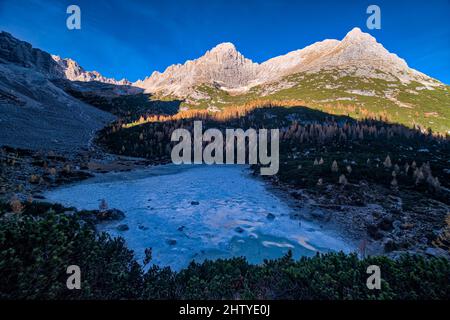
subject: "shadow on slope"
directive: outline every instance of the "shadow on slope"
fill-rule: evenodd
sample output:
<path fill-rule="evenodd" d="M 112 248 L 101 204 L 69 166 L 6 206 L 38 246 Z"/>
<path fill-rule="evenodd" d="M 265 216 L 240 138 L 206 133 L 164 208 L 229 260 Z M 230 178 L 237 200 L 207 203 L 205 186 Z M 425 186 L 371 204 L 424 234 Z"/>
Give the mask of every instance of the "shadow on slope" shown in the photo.
<path fill-rule="evenodd" d="M 144 93 L 143 89 L 128 85 L 119 85 L 104 83 L 93 81 L 89 82 L 73 81 L 59 79 L 52 82 L 64 89 L 68 93 L 74 97 L 84 102 L 116 116 L 125 121 L 136 121 L 139 117 L 152 114 L 171 115 L 176 114 L 179 110 L 182 101 L 177 100 L 167 101 L 153 100 L 151 94 Z"/>
<path fill-rule="evenodd" d="M 300 158 L 305 158 L 313 164 L 315 157 L 332 157 L 343 162 L 357 161 L 363 164 L 369 159 L 379 167 L 383 167 L 383 162 L 389 154 L 392 160 L 391 171 L 397 170 L 395 160 L 404 165 L 409 159 L 409 166 L 414 160 L 418 164 L 429 163 L 437 170 L 439 179 L 445 186 L 449 187 L 450 173 L 447 169 L 447 160 L 450 155 L 450 144 L 448 139 L 434 136 L 399 124 L 390 124 L 377 120 L 355 120 L 347 116 L 337 116 L 305 107 L 282 108 L 278 107 L 257 108 L 244 116 L 231 118 L 225 121 L 217 121 L 214 116 L 206 117 L 203 113 L 201 117 L 185 118 L 170 121 L 145 123 L 128 128 L 117 122 L 101 130 L 97 141 L 113 153 L 124 155 L 137 156 L 159 161 L 163 159 L 170 163 L 172 147 L 177 143 L 170 141 L 173 130 L 181 127 L 193 131 L 193 120 L 203 120 L 203 130 L 210 128 L 219 128 L 223 133 L 226 128 L 257 128 L 278 128 L 280 132 L 280 175 L 292 174 L 300 163 Z M 316 184 L 315 176 L 304 180 Z M 381 178 L 373 174 L 375 181 Z M 386 183 L 391 183 L 392 177 Z"/>

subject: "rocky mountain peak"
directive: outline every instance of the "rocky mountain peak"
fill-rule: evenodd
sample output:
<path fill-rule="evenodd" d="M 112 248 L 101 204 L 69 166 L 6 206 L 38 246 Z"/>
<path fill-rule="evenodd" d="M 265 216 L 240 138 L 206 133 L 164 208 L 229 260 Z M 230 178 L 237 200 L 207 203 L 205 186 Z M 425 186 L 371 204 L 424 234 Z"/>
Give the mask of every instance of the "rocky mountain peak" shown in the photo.
<path fill-rule="evenodd" d="M 194 87 L 204 84 L 210 84 L 219 85 L 222 89 L 237 92 L 244 92 L 254 86 L 275 81 L 285 76 L 301 72 L 314 73 L 324 70 L 338 70 L 341 75 L 345 74 L 362 77 L 376 77 L 388 80 L 400 80 L 406 82 L 413 80 L 429 82 L 430 78 L 408 67 L 405 61 L 387 50 L 370 34 L 362 32 L 360 28 L 354 28 L 341 40 L 328 39 L 268 60 L 260 64 L 255 63 L 243 56 L 231 42 L 222 43 L 207 51 L 204 56 L 192 61 L 188 61 L 183 65 L 175 65 L 168 67 L 164 73 L 154 73 L 143 81 L 139 81 L 134 84 L 144 89 L 148 92 L 159 92 L 183 97 L 192 95 Z"/>
<path fill-rule="evenodd" d="M 316 71 L 326 68 L 337 68 L 343 70 L 348 73 L 364 77 L 383 77 L 389 80 L 400 79 L 407 82 L 411 80 L 410 76 L 417 72 L 409 68 L 405 61 L 394 54 L 390 52 L 371 35 L 363 32 L 358 28 L 354 28 L 348 33 L 340 43 L 330 50 L 324 56 L 313 63 L 311 70 Z M 379 71 L 386 75 L 374 75 Z"/>
<path fill-rule="evenodd" d="M 195 60 L 189 61 L 182 65 L 177 64 L 168 67 L 163 73 L 155 72 L 149 77 L 142 81 L 135 82 L 134 85 L 143 88 L 149 92 L 156 92 L 161 91 L 165 94 L 172 94 L 178 96 L 186 96 L 192 93 L 192 88 L 201 84 L 213 84 L 221 87 L 225 89 L 233 89 L 245 86 L 256 77 L 258 65 L 245 57 L 237 51 L 236 47 L 231 42 L 226 42 L 218 45 L 208 51 L 201 57 Z"/>
<path fill-rule="evenodd" d="M 334 49 L 329 52 L 333 55 L 339 54 L 343 59 L 352 59 L 356 60 L 360 59 L 367 60 L 373 58 L 382 59 L 386 58 L 390 55 L 389 51 L 384 48 L 373 36 L 367 33 L 362 32 L 359 28 L 353 28 Z"/>
<path fill-rule="evenodd" d="M 50 77 L 61 77 L 62 73 L 57 64 L 53 60 L 50 54 L 39 49 L 31 47 L 32 45 L 24 41 L 19 40 L 15 38 L 10 34 L 6 32 L 0 32 L 0 63 L 11 63 L 19 66 L 36 70 Z"/>
<path fill-rule="evenodd" d="M 206 52 L 204 56 L 198 59 L 199 62 L 206 62 L 207 64 L 216 63 L 220 63 L 224 65 L 224 67 L 228 69 L 237 67 L 241 65 L 250 64 L 254 64 L 250 59 L 246 59 L 236 48 L 235 45 L 229 42 L 225 42 L 218 45 Z"/>
<path fill-rule="evenodd" d="M 233 53 L 237 53 L 237 50 L 234 44 L 230 42 L 225 42 L 219 44 L 210 50 L 211 53 L 218 54 Z"/>
<path fill-rule="evenodd" d="M 83 68 L 75 61 L 71 59 L 67 58 L 62 58 L 56 55 L 52 55 L 53 60 L 58 64 L 63 73 L 65 78 L 72 81 L 81 81 L 83 82 L 96 81 L 104 83 L 119 85 L 131 85 L 131 82 L 125 79 L 120 80 L 116 80 L 112 78 L 108 78 L 103 76 L 97 71 L 87 71 Z"/>
<path fill-rule="evenodd" d="M 359 42 L 376 42 L 376 40 L 373 36 L 368 33 L 366 33 L 362 32 L 360 28 L 356 27 L 351 30 L 351 31 L 347 33 L 342 42 L 354 42 L 352 43 Z"/>
<path fill-rule="evenodd" d="M 58 56 L 50 54 L 37 48 L 33 48 L 31 44 L 17 39 L 7 32 L 0 32 L 0 63 L 9 64 L 13 64 L 22 67 L 33 69 L 41 73 L 51 79 L 67 79 L 73 81 L 97 81 L 105 83 L 121 85 L 130 85 L 131 83 L 125 79 L 118 81 L 114 79 L 105 77 L 95 71 L 86 71 L 75 61 L 71 59 L 64 59 Z"/>

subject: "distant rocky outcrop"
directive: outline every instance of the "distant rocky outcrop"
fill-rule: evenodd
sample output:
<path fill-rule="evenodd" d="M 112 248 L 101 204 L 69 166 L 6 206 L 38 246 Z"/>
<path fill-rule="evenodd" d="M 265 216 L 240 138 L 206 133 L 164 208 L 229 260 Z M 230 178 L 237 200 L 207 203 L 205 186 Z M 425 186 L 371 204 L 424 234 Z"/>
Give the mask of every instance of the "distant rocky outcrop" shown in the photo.
<path fill-rule="evenodd" d="M 125 79 L 120 80 L 116 80 L 112 78 L 108 78 L 103 76 L 97 71 L 87 71 L 82 68 L 77 62 L 71 59 L 67 58 L 64 59 L 56 55 L 52 55 L 53 60 L 57 63 L 63 73 L 65 78 L 71 81 L 80 81 L 85 82 L 96 81 L 109 84 L 120 85 L 131 85 L 131 82 Z"/>
<path fill-rule="evenodd" d="M 102 76 L 98 71 L 86 71 L 74 60 L 67 58 L 62 58 L 56 55 L 52 55 L 42 50 L 33 47 L 28 43 L 14 38 L 10 33 L 4 32 L 0 32 L 0 63 L 12 63 L 27 68 L 31 68 L 42 73 L 51 78 L 60 78 L 72 81 L 82 81 L 87 82 L 92 81 L 96 81 L 109 84 L 122 85 L 131 85 L 131 82 L 125 79 L 119 80 Z"/>
<path fill-rule="evenodd" d="M 51 55 L 39 49 L 33 48 L 30 44 L 15 38 L 10 34 L 5 32 L 0 32 L 0 145 L 39 150 L 74 150 L 87 147 L 95 132 L 114 119 L 112 115 L 95 108 L 76 99 L 67 93 L 59 86 L 55 85 L 56 80 L 65 80 L 65 75 L 60 65 L 53 59 Z"/>

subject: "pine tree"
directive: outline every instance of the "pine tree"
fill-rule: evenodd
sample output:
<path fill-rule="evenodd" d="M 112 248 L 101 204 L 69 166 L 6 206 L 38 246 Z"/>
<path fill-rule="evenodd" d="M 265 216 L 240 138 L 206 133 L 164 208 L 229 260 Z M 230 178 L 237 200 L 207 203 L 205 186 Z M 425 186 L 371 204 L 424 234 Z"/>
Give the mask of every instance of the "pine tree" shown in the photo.
<path fill-rule="evenodd" d="M 339 178 L 339 184 L 346 185 L 348 182 L 344 174 L 342 174 Z"/>
<path fill-rule="evenodd" d="M 100 212 L 104 212 L 108 210 L 108 205 L 105 199 L 101 199 L 99 206 L 99 208 Z"/>
<path fill-rule="evenodd" d="M 383 161 L 383 165 L 387 168 L 391 168 L 392 167 L 392 163 L 390 158 L 388 154 L 384 162 Z"/>
<path fill-rule="evenodd" d="M 334 172 L 338 172 L 339 170 L 338 165 L 336 161 L 337 160 L 334 160 L 331 167 L 331 171 Z"/>
<path fill-rule="evenodd" d="M 405 170 L 405 174 L 408 175 L 408 172 L 410 167 L 408 163 L 406 163 L 404 168 Z"/>
<path fill-rule="evenodd" d="M 391 182 L 392 189 L 396 191 L 397 189 L 398 191 L 398 183 L 396 177 L 394 176 L 393 180 Z"/>

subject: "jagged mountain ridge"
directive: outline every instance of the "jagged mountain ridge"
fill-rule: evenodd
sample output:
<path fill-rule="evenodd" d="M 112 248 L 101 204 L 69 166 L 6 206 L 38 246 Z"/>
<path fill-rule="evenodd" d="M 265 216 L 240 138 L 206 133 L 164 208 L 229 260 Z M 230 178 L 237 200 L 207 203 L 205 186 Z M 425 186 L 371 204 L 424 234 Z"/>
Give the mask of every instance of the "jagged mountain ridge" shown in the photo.
<path fill-rule="evenodd" d="M 120 85 L 131 85 L 131 82 L 126 79 L 118 80 L 111 78 L 105 77 L 96 71 L 87 71 L 83 68 L 75 61 L 69 58 L 62 58 L 56 55 L 52 55 L 52 59 L 57 63 L 61 70 L 67 80 L 74 81 L 80 81 L 85 82 L 96 81 L 109 84 Z"/>
<path fill-rule="evenodd" d="M 66 81 L 64 72 L 49 54 L 39 49 L 34 48 L 28 43 L 17 39 L 5 32 L 0 32 L 0 145 L 6 145 L 23 148 L 42 150 L 52 149 L 65 150 L 73 150 L 86 147 L 95 132 L 114 119 L 115 117 L 76 99 L 54 83 L 55 80 L 62 80 Z"/>
<path fill-rule="evenodd" d="M 122 85 L 131 85 L 131 82 L 125 79 L 119 80 L 105 77 L 96 71 L 87 71 L 83 68 L 75 61 L 69 58 L 62 58 L 56 55 L 51 55 L 44 51 L 37 48 L 33 48 L 31 44 L 17 39 L 7 32 L 0 32 L 0 62 L 5 63 L 13 63 L 25 67 L 34 69 L 44 74 L 51 79 L 66 79 L 72 81 L 79 81 L 86 82 L 95 81 L 109 84 Z"/>
<path fill-rule="evenodd" d="M 245 86 L 257 76 L 258 68 L 258 64 L 254 63 L 238 52 L 233 44 L 229 43 L 222 43 L 205 53 L 205 55 L 198 59 L 193 61 L 188 61 L 182 65 L 179 64 L 168 67 L 164 73 L 155 72 L 148 78 L 142 81 L 135 82 L 134 85 L 145 89 L 149 92 L 158 92 L 160 91 L 177 96 L 182 96 L 188 94 L 191 88 L 203 83 L 216 83 L 227 88 L 232 89 L 240 88 Z"/>
<path fill-rule="evenodd" d="M 195 94 L 195 87 L 204 84 L 214 84 L 225 90 L 240 93 L 247 92 L 250 88 L 275 81 L 285 76 L 301 72 L 314 73 L 323 70 L 340 69 L 346 74 L 353 74 L 363 77 L 376 77 L 388 80 L 398 80 L 405 82 L 417 81 L 426 85 L 437 85 L 435 80 L 409 67 L 405 61 L 387 50 L 370 35 L 362 32 L 359 28 L 353 28 L 342 41 L 334 40 L 326 40 L 315 43 L 305 48 L 291 52 L 285 55 L 273 58 L 260 64 L 255 63 L 238 52 L 234 45 L 230 43 L 220 44 L 198 59 L 169 67 L 162 73 L 156 72 L 144 80 L 135 82 L 134 85 L 142 88 L 151 93 L 159 93 L 181 97 L 206 98 L 201 95 Z"/>
<path fill-rule="evenodd" d="M 51 78 L 58 78 L 64 76 L 63 72 L 56 62 L 52 59 L 51 55 L 46 52 L 36 48 L 33 48 L 31 44 L 17 39 L 7 32 L 0 32 L 0 63 L 4 64 L 11 63 L 26 68 L 33 69 Z"/>
<path fill-rule="evenodd" d="M 163 73 L 155 72 L 147 79 L 130 84 L 127 80 L 117 80 L 104 77 L 96 71 L 85 71 L 75 60 L 58 58 L 13 37 L 5 32 L 0 32 L 0 104 L 11 106 L 23 105 L 37 107 L 57 105 L 63 107 L 62 100 L 71 99 L 65 105 L 79 105 L 80 101 L 74 99 L 66 92 L 76 91 L 109 98 L 120 95 L 133 95 L 145 90 L 155 99 L 183 100 L 180 110 L 206 108 L 216 112 L 229 105 L 238 105 L 254 100 L 299 101 L 303 104 L 335 114 L 343 113 L 361 117 L 361 111 L 377 116 L 389 114 L 391 120 L 411 126 L 416 124 L 442 132 L 450 132 L 450 91 L 448 86 L 409 67 L 404 60 L 389 52 L 371 36 L 355 28 L 341 40 L 325 40 L 258 64 L 246 58 L 230 43 L 220 44 L 198 59 L 169 67 Z"/>

